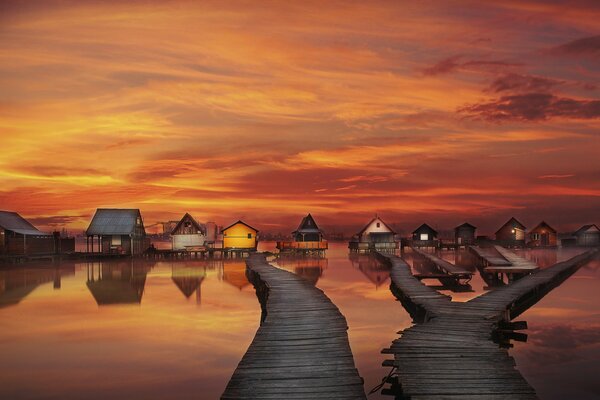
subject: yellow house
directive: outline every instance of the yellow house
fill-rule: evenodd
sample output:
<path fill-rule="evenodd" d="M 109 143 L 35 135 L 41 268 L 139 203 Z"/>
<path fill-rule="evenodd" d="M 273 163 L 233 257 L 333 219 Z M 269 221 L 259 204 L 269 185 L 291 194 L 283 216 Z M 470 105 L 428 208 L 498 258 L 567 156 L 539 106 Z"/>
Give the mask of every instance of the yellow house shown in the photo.
<path fill-rule="evenodd" d="M 223 249 L 243 249 L 256 250 L 258 241 L 257 236 L 258 230 L 240 220 L 222 230 L 223 238 Z"/>

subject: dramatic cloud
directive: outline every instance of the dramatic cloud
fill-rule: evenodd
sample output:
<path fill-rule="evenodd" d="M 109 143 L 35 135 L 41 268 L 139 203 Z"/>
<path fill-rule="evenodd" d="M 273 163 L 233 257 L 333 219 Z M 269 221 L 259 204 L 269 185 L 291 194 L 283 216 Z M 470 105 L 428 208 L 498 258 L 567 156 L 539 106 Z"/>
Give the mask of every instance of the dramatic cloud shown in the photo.
<path fill-rule="evenodd" d="M 497 93 L 505 91 L 516 92 L 547 92 L 554 87 L 560 84 L 560 81 L 536 76 L 523 75 L 514 73 L 508 73 L 497 78 L 493 81 L 488 89 L 488 91 Z"/>
<path fill-rule="evenodd" d="M 580 55 L 592 57 L 596 58 L 600 58 L 600 35 L 595 36 L 587 37 L 568 42 L 555 48 L 550 51 L 556 54 L 575 55 Z"/>
<path fill-rule="evenodd" d="M 459 61 L 464 57 L 459 55 L 447 58 L 440 61 L 432 66 L 423 69 L 422 71 L 425 76 L 433 76 L 451 72 L 462 69 L 494 69 L 521 66 L 521 63 L 513 63 L 504 61 L 492 60 L 479 60 Z"/>
<path fill-rule="evenodd" d="M 574 119 L 593 119 L 600 118 L 600 100 L 578 100 L 567 98 L 558 97 L 554 95 L 546 93 L 526 93 L 528 94 L 503 96 L 496 100 L 477 104 L 468 105 L 458 110 L 472 118 L 494 122 L 517 121 L 538 121 L 545 120 L 556 117 Z"/>

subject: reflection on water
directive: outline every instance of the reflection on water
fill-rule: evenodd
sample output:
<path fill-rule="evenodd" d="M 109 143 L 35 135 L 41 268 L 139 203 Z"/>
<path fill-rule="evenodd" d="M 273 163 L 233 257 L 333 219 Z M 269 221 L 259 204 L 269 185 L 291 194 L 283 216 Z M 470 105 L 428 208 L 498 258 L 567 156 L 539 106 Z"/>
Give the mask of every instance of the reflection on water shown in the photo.
<path fill-rule="evenodd" d="M 36 267 L 29 265 L 0 270 L 0 398 L 17 399 L 52 398 L 69 399 L 182 398 L 218 398 L 253 337 L 260 321 L 260 309 L 253 286 L 247 280 L 244 260 L 187 260 L 152 262 L 116 260 L 92 263 L 68 263 Z M 520 370 L 542 398 L 592 398 L 600 393 L 594 374 L 600 367 L 600 298 L 597 293 L 600 282 L 600 262 L 588 265 L 519 318 L 529 322 L 528 343 L 516 343 L 513 351 Z M 370 256 L 349 254 L 344 243 L 331 243 L 326 258 L 277 258 L 274 263 L 301 276 L 325 291 L 348 320 L 350 342 L 357 366 L 367 389 L 373 388 L 388 371 L 380 365 L 386 357 L 379 352 L 398 336 L 396 332 L 411 325 L 410 317 L 389 291 L 389 270 Z M 577 250 L 545 250 L 524 251 L 520 253 L 543 268 L 573 256 Z M 473 293 L 445 292 L 458 301 L 465 301 L 484 292 L 487 286 L 477 272 L 471 282 Z M 470 267 L 468 253 L 446 251 L 439 254 L 447 261 Z M 408 253 L 407 258 L 413 269 L 426 271 L 429 266 L 413 261 Z M 274 250 L 274 243 L 261 243 L 262 250 Z M 377 394 L 369 398 L 387 398 Z"/>

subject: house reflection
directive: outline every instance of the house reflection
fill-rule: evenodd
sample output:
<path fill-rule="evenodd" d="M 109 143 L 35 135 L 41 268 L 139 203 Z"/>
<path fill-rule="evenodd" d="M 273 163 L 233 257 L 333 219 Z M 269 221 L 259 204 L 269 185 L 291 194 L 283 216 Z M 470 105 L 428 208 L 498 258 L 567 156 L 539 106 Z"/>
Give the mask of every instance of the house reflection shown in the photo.
<path fill-rule="evenodd" d="M 74 275 L 74 266 L 71 265 L 58 268 L 23 268 L 23 267 L 0 270 L 0 308 L 16 305 L 38 287 L 46 283 L 53 282 L 53 286 L 56 290 L 61 288 L 61 280 L 63 276 Z"/>
<path fill-rule="evenodd" d="M 237 288 L 241 291 L 246 286 L 250 285 L 246 275 L 246 264 L 244 260 L 234 259 L 228 259 L 222 261 L 222 279 L 226 282 Z"/>
<path fill-rule="evenodd" d="M 188 299 L 195 293 L 196 304 L 201 304 L 201 285 L 207 274 L 206 266 L 195 266 L 193 267 L 182 264 L 174 263 L 172 266 L 172 280 L 182 293 Z"/>
<path fill-rule="evenodd" d="M 382 263 L 372 256 L 353 253 L 350 253 L 349 258 L 353 267 L 359 269 L 368 280 L 375 284 L 376 289 L 377 288 L 389 280 L 390 273 L 390 269 L 386 264 Z"/>
<path fill-rule="evenodd" d="M 152 269 L 148 263 L 136 264 L 130 260 L 129 261 L 104 263 L 89 263 L 87 266 L 87 286 L 99 306 L 119 304 L 140 304 L 143 295 L 147 273 Z"/>
<path fill-rule="evenodd" d="M 536 264 L 541 268 L 549 267 L 557 263 L 558 255 L 556 251 L 549 251 L 545 249 L 531 249 L 525 256 L 525 257 Z"/>
<path fill-rule="evenodd" d="M 294 273 L 313 285 L 315 285 L 321 277 L 328 265 L 328 261 L 326 258 L 318 257 L 306 257 L 282 256 L 277 259 L 277 264 L 288 271 L 293 271 Z"/>

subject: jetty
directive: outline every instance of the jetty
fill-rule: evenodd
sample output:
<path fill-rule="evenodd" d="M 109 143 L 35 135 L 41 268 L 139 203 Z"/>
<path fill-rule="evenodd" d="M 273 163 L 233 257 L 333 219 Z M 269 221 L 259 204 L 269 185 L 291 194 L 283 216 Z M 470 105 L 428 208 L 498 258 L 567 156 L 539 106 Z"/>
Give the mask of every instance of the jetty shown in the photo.
<path fill-rule="evenodd" d="M 366 399 L 362 379 L 358 374 L 348 340 L 346 319 L 324 293 L 309 282 L 294 274 L 270 265 L 263 254 L 253 254 L 246 262 L 246 274 L 255 287 L 262 309 L 261 323 L 253 341 L 234 372 L 220 399 Z"/>
<path fill-rule="evenodd" d="M 465 303 L 452 302 L 450 297 L 442 294 L 424 285 L 412 275 L 409 265 L 399 257 L 378 253 L 379 259 L 391 266 L 391 290 L 418 324 L 401 332 L 401 338 L 394 340 L 389 348 L 383 349 L 382 353 L 393 355 L 394 359 L 384 361 L 383 365 L 394 368 L 387 379 L 392 387 L 381 391 L 403 399 L 536 399 L 536 393 L 515 367 L 515 361 L 507 352 L 509 338 L 525 340 L 526 336 L 513 331 L 527 327 L 525 323 L 510 322 L 574 273 L 598 253 L 597 248 L 484 294 Z"/>
<path fill-rule="evenodd" d="M 459 266 L 457 266 L 432 254 L 415 247 L 411 247 L 412 251 L 419 256 L 424 258 L 430 262 L 439 272 L 438 274 L 426 274 L 414 275 L 419 279 L 434 278 L 440 280 L 441 283 L 445 285 L 450 285 L 465 284 L 472 279 L 473 272 Z"/>
<path fill-rule="evenodd" d="M 491 248 L 483 248 L 476 246 L 469 246 L 470 250 L 478 259 L 483 278 L 489 283 L 495 284 L 503 282 L 503 276 L 507 277 L 508 282 L 521 278 L 538 270 L 539 268 L 536 264 L 531 262 L 509 250 L 503 247 L 495 245 Z"/>

